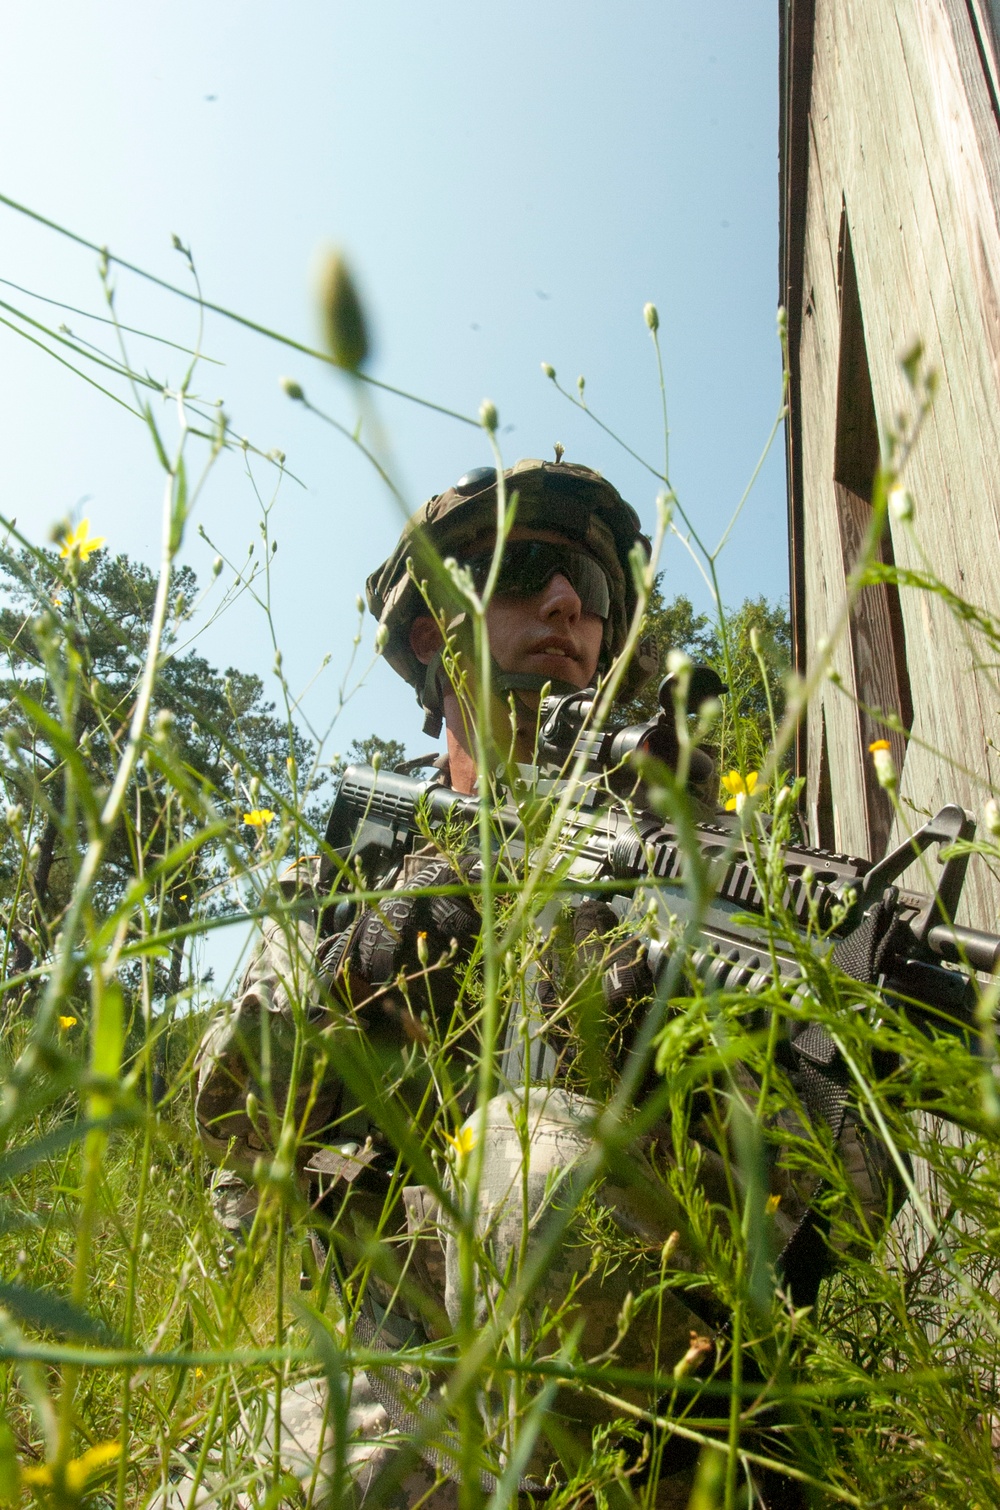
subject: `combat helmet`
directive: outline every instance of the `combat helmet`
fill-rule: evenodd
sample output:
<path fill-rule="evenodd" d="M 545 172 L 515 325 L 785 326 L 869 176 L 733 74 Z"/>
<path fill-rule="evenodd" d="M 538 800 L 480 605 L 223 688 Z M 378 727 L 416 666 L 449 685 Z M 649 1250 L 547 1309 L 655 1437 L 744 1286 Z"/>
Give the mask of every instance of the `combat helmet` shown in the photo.
<path fill-rule="evenodd" d="M 432 497 L 409 518 L 394 553 L 367 579 L 367 603 L 385 635 L 383 653 L 392 668 L 413 686 L 425 714 L 425 731 L 434 738 L 440 731 L 443 710 L 440 659 L 425 667 L 409 646 L 410 629 L 415 619 L 429 610 L 417 582 L 433 574 L 434 563 L 450 556 L 462 561 L 495 532 L 497 515 L 497 472 L 490 466 L 469 471 L 452 487 Z M 517 493 L 516 524 L 555 531 L 580 544 L 603 567 L 610 589 L 610 609 L 605 625 L 599 671 L 605 671 L 624 646 L 637 601 L 628 556 L 637 543 L 648 560 L 651 548 L 635 511 L 599 472 L 578 464 L 522 459 L 503 473 L 507 500 Z M 539 690 L 546 678 L 507 673 L 495 666 L 494 686 L 501 695 L 526 689 Z M 656 672 L 647 652 L 636 655 L 622 695 L 630 695 Z M 574 690 L 553 684 L 555 692 Z"/>

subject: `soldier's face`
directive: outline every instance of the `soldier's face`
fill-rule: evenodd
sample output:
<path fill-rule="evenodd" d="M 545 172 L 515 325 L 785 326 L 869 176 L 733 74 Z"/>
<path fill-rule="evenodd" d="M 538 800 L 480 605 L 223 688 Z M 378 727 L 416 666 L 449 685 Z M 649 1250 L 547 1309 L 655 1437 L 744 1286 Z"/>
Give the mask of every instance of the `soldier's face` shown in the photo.
<path fill-rule="evenodd" d="M 595 613 L 584 611 L 579 595 L 567 577 L 557 572 L 539 592 L 530 596 L 495 594 L 486 610 L 486 623 L 491 652 L 497 664 L 506 672 L 525 673 L 556 679 L 580 688 L 589 685 L 595 678 L 603 640 L 604 620 Z M 542 540 L 554 543 L 573 544 L 554 531 L 514 528 L 510 539 Z"/>

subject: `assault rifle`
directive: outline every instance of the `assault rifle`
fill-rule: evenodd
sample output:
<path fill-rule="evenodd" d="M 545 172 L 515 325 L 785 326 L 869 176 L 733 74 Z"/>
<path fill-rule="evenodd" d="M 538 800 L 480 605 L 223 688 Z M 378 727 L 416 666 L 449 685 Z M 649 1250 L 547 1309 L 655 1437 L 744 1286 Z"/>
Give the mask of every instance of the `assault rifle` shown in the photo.
<path fill-rule="evenodd" d="M 977 1043 L 975 971 L 992 973 L 1000 961 L 1000 936 L 954 923 L 968 864 L 964 843 L 973 837 L 975 823 L 960 806 L 948 804 L 902 844 L 877 862 L 795 844 L 784 849 L 785 907 L 806 936 L 811 918 L 818 926 L 810 934 L 825 951 L 860 935 L 877 907 L 893 924 L 887 948 L 869 950 L 869 979 L 916 1020 L 946 1028 Z M 654 980 L 669 968 L 681 926 L 692 916 L 685 885 L 685 850 L 679 828 L 642 809 L 634 759 L 638 753 L 669 760 L 675 752 L 673 693 L 668 679 L 660 686 L 661 715 L 649 724 L 596 732 L 590 730 L 594 689 L 545 700 L 540 713 L 539 769 L 563 770 L 582 755 L 587 775 L 561 826 L 550 864 L 565 869 L 567 891 L 605 893 L 624 917 L 637 889 L 655 898 L 664 926 L 647 950 Z M 758 855 L 734 827 L 708 822 L 695 826 L 696 841 L 714 882 L 712 901 L 697 910 L 698 939 L 686 962 L 708 989 L 742 990 L 751 996 L 774 985 L 774 963 L 791 991 L 803 973 L 795 950 L 765 928 Z M 356 764 L 345 770 L 331 816 L 326 841 L 340 857 L 360 863 L 363 874 L 391 872 L 426 829 L 449 822 L 476 824 L 479 799 L 409 775 Z M 532 850 L 522 814 L 512 799 L 491 814 L 497 840 L 512 861 L 523 860 Z M 940 868 L 932 895 L 897 887 L 903 872 L 936 844 Z M 710 671 L 696 699 L 724 690 Z"/>

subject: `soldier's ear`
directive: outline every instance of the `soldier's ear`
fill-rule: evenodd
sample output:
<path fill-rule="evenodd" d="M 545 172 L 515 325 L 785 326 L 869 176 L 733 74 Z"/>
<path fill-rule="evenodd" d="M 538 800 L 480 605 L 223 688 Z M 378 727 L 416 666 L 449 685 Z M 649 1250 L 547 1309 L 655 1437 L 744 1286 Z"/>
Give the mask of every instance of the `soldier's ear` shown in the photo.
<path fill-rule="evenodd" d="M 409 634 L 409 645 L 415 656 L 422 664 L 427 665 L 442 647 L 443 641 L 439 628 L 433 617 L 428 614 L 419 616 L 412 623 Z"/>

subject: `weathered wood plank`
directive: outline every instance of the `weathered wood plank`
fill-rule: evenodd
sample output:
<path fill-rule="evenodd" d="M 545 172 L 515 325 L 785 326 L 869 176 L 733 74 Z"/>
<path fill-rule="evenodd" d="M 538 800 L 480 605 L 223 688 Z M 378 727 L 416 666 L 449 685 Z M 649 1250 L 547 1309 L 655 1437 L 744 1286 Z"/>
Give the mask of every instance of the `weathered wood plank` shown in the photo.
<path fill-rule="evenodd" d="M 831 627 L 844 613 L 846 593 L 837 521 L 834 474 L 840 319 L 838 240 L 844 195 L 834 133 L 837 108 L 834 79 L 820 70 L 815 71 L 810 126 L 809 202 L 806 247 L 806 282 L 812 307 L 808 358 L 803 354 L 802 393 L 825 395 L 825 401 L 803 406 L 803 455 L 808 469 L 804 493 L 807 509 L 806 573 L 807 577 L 806 612 L 810 647 L 831 636 Z M 821 775 L 822 739 L 826 723 L 827 764 L 833 797 L 834 840 L 836 847 L 858 853 L 866 848 L 867 826 L 859 730 L 855 720 L 838 707 L 842 695 L 835 693 L 830 698 L 821 693 L 822 714 L 811 718 L 808 776 L 811 791 L 817 794 Z M 845 635 L 834 645 L 833 668 L 843 686 L 853 690 L 854 665 Z M 822 6 L 816 23 L 823 28 L 822 50 L 834 45 L 830 16 Z"/>

